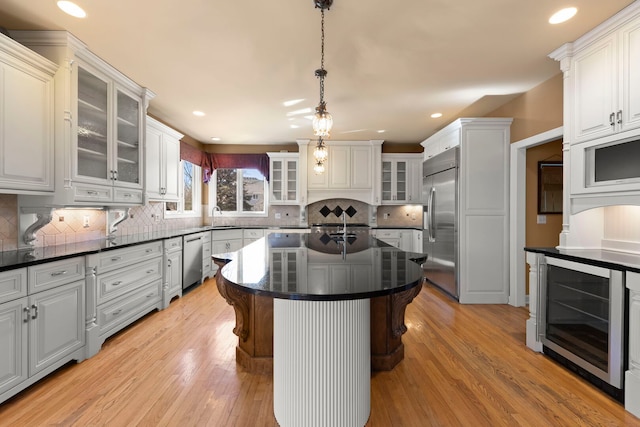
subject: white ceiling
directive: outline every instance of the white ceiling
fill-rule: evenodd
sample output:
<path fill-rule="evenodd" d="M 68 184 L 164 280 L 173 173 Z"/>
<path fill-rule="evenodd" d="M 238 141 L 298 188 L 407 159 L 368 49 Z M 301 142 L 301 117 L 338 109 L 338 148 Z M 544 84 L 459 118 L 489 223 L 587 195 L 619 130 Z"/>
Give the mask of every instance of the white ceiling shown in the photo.
<path fill-rule="evenodd" d="M 482 115 L 558 73 L 560 65 L 546 56 L 565 42 L 572 41 L 629 4 L 631 0 L 386 0 L 337 0 L 326 14 L 325 99 L 335 121 L 331 140 L 383 139 L 388 143 L 418 143 L 459 116 L 464 109 L 468 115 Z M 290 121 L 287 112 L 304 108 L 315 108 L 319 99 L 319 83 L 313 72 L 320 66 L 320 12 L 311 0 L 244 1 L 232 0 L 76 0 L 89 15 L 82 20 L 65 15 L 56 7 L 56 0 L 0 0 L 0 25 L 10 29 L 66 29 L 87 44 L 92 51 L 135 81 L 156 93 L 148 112 L 205 144 L 215 135 L 228 144 L 274 144 L 294 142 L 298 138 L 313 138 L 310 120 L 295 115 Z M 546 22 L 552 13 L 565 6 L 578 6 L 578 15 L 568 23 L 552 26 Z M 303 98 L 303 103 L 284 108 L 283 101 Z M 207 113 L 203 118 L 191 115 L 194 109 Z M 432 112 L 443 112 L 442 119 L 430 119 Z"/>

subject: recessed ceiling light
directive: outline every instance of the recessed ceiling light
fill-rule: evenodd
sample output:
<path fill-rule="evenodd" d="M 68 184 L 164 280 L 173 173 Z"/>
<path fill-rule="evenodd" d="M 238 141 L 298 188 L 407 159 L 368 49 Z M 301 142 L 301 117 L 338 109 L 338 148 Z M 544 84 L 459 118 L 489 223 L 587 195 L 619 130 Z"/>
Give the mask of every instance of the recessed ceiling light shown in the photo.
<path fill-rule="evenodd" d="M 570 19 L 577 14 L 577 8 L 573 7 L 569 7 L 561 10 L 555 13 L 550 17 L 548 22 L 551 24 L 557 24 L 562 23 Z"/>
<path fill-rule="evenodd" d="M 295 100 L 291 100 L 283 102 L 283 104 L 285 107 L 289 107 L 297 104 L 305 100 L 303 99 L 293 99 Z"/>
<path fill-rule="evenodd" d="M 57 6 L 64 12 L 74 17 L 79 18 L 86 18 L 86 13 L 81 7 L 70 1 L 65 1 L 61 0 L 57 2 Z"/>
<path fill-rule="evenodd" d="M 211 137 L 211 140 L 214 141 L 219 141 L 222 139 L 219 137 Z"/>
<path fill-rule="evenodd" d="M 303 116 L 303 118 L 304 118 L 311 121 L 314 119 L 314 116 L 308 115 L 307 116 Z"/>
<path fill-rule="evenodd" d="M 441 113 L 434 113 L 429 117 L 434 118 L 438 118 L 442 117 L 443 114 Z"/>
<path fill-rule="evenodd" d="M 193 115 L 200 117 L 206 116 L 205 115 L 205 113 L 200 111 L 193 111 Z"/>
<path fill-rule="evenodd" d="M 290 128 L 295 129 L 299 128 L 300 126 L 293 124 L 292 125 L 291 123 Z"/>
<path fill-rule="evenodd" d="M 383 133 L 386 131 L 384 130 L 377 130 L 377 133 Z"/>

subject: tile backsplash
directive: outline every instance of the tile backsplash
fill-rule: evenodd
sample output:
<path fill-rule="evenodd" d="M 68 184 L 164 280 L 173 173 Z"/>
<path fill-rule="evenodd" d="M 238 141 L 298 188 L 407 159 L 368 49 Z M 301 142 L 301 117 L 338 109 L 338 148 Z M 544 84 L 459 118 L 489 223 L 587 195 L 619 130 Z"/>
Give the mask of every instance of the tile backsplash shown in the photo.
<path fill-rule="evenodd" d="M 327 199 L 307 206 L 302 212 L 299 206 L 279 205 L 270 206 L 268 215 L 263 217 L 246 217 L 216 216 L 214 220 L 216 225 L 263 226 L 298 227 L 301 223 L 301 214 L 306 215 L 308 224 L 334 222 L 341 222 L 340 215 L 343 210 L 348 213 L 347 222 L 371 224 L 372 207 L 364 202 L 348 199 Z M 92 209 L 60 209 L 54 211 L 52 221 L 37 232 L 35 246 L 51 246 L 97 239 L 105 237 L 107 225 L 107 211 Z M 128 218 L 120 223 L 115 234 L 119 236 L 169 230 L 177 230 L 211 224 L 210 210 L 207 205 L 203 206 L 204 217 L 164 219 L 163 203 L 150 203 L 144 206 L 136 207 L 130 209 Z M 17 196 L 10 194 L 0 194 L 0 251 L 17 250 L 18 240 Z M 422 227 L 422 206 L 401 205 L 401 206 L 378 206 L 377 211 L 377 225 L 383 227 Z"/>

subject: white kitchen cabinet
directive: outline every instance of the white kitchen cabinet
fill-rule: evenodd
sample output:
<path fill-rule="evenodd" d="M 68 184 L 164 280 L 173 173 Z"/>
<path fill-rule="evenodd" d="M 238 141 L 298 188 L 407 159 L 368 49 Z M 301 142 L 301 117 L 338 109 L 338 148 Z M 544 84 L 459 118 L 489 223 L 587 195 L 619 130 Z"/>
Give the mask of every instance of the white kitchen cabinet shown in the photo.
<path fill-rule="evenodd" d="M 330 198 L 343 197 L 357 200 L 376 205 L 380 204 L 381 166 L 381 146 L 383 141 L 379 140 L 369 141 L 327 141 L 328 156 L 325 166 L 325 172 L 321 174 L 316 174 L 313 169 L 315 163 L 312 144 L 309 148 L 307 158 L 307 176 L 308 198 L 309 203 Z"/>
<path fill-rule="evenodd" d="M 87 317 L 94 319 L 87 327 L 87 356 L 91 357 L 97 353 L 106 339 L 151 311 L 163 308 L 163 299 L 164 248 L 163 240 L 91 254 L 86 257 L 87 281 Z"/>
<path fill-rule="evenodd" d="M 247 246 L 247 245 L 264 237 L 265 235 L 265 230 L 263 229 L 259 229 L 256 228 L 252 229 L 243 229 L 243 246 Z"/>
<path fill-rule="evenodd" d="M 0 273 L 0 301 L 8 301 L 0 304 L 0 345 L 3 355 L 0 359 L 0 403 L 72 360 L 82 361 L 85 357 L 85 299 L 84 258 L 83 256 Z M 79 271 L 73 269 L 74 266 L 81 266 Z"/>
<path fill-rule="evenodd" d="M 54 191 L 54 167 L 53 163 L 54 143 L 54 74 L 58 66 L 6 36 L 0 34 L 0 193 L 35 194 Z"/>
<path fill-rule="evenodd" d="M 382 175 L 381 196 L 382 204 L 397 204 L 420 203 L 422 179 L 421 180 L 422 158 L 422 154 L 409 155 L 407 154 L 382 154 Z"/>
<path fill-rule="evenodd" d="M 206 278 L 211 277 L 216 273 L 213 270 L 213 266 L 214 266 L 211 255 L 212 255 L 212 235 L 210 231 L 202 233 L 202 277 L 201 281 L 203 282 Z"/>
<path fill-rule="evenodd" d="M 640 126 L 640 83 L 637 78 L 640 71 L 640 20 L 631 7 L 624 14 L 613 18 L 574 42 L 566 44 L 552 53 L 549 57 L 562 62 L 562 69 L 569 75 L 565 80 L 565 126 L 569 125 L 571 132 L 565 132 L 565 138 L 572 143 L 577 143 L 604 137 L 618 133 L 635 130 L 634 134 L 640 134 L 637 130 Z"/>
<path fill-rule="evenodd" d="M 182 264 L 183 257 L 182 253 L 183 247 L 183 237 L 175 237 L 164 240 L 164 257 L 165 257 L 163 277 L 163 309 L 168 307 L 173 298 L 182 296 Z"/>
<path fill-rule="evenodd" d="M 269 202 L 276 205 L 293 204 L 300 204 L 300 192 L 298 187 L 299 177 L 299 153 L 291 153 L 267 152 L 270 160 L 270 197 Z"/>
<path fill-rule="evenodd" d="M 243 247 L 243 229 L 229 229 L 227 230 L 212 230 L 212 255 L 233 252 L 237 251 Z M 212 273 L 215 275 L 217 271 L 217 266 L 212 262 Z"/>
<path fill-rule="evenodd" d="M 461 129 L 457 128 L 447 127 L 433 136 L 422 142 L 423 149 L 423 160 L 426 160 L 452 148 L 460 145 Z M 422 172 L 420 169 L 420 177 Z"/>
<path fill-rule="evenodd" d="M 413 239 L 413 252 L 419 253 L 423 253 L 424 250 L 423 245 L 422 236 L 423 238 L 423 231 L 421 230 L 414 230 L 412 231 Z"/>
<path fill-rule="evenodd" d="M 180 139 L 185 136 L 147 115 L 146 122 L 145 159 L 145 188 L 146 200 L 153 201 L 168 201 L 177 202 L 179 198 L 180 166 Z"/>
<path fill-rule="evenodd" d="M 12 37 L 60 66 L 55 75 L 55 116 L 54 120 L 55 136 L 54 164 L 55 176 L 54 181 L 56 190 L 51 198 L 35 198 L 21 202 L 21 206 L 134 206 L 143 204 L 143 153 L 147 104 L 153 93 L 135 83 L 91 52 L 81 41 L 65 31 L 12 31 Z"/>
<path fill-rule="evenodd" d="M 404 251 L 411 252 L 414 250 L 413 237 L 413 231 L 408 229 L 373 229 L 371 232 L 374 237 L 388 244 Z"/>

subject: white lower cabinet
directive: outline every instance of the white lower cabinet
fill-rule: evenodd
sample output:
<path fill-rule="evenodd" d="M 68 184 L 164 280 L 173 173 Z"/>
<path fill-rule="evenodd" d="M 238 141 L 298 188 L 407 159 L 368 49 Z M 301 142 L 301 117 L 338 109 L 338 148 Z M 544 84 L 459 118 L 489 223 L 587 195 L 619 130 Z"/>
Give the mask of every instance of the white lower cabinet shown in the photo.
<path fill-rule="evenodd" d="M 376 229 L 372 231 L 372 235 L 376 238 L 392 246 L 394 246 L 404 251 L 410 252 L 414 251 L 414 243 L 413 230 L 403 229 Z"/>
<path fill-rule="evenodd" d="M 164 267 L 163 294 L 163 308 L 167 308 L 173 298 L 182 296 L 182 271 L 183 259 L 182 252 L 183 248 L 182 244 L 183 240 L 182 237 L 176 237 L 164 240 L 164 254 L 165 258 Z"/>
<path fill-rule="evenodd" d="M 88 320 L 87 331 L 87 356 L 91 357 L 97 353 L 106 339 L 149 312 L 162 308 L 163 302 L 162 294 L 164 266 L 163 261 L 163 240 L 149 243 L 87 255 L 87 316 Z"/>
<path fill-rule="evenodd" d="M 84 256 L 70 259 L 43 264 L 32 267 L 0 272 L 0 336 L 0 403 L 72 360 L 82 361 L 85 357 L 85 301 Z M 81 266 L 75 273 L 67 267 Z M 36 292 L 27 291 L 32 289 L 43 289 Z M 19 295 L 17 299 L 6 300 Z"/>
<path fill-rule="evenodd" d="M 212 239 L 211 232 L 210 231 L 203 233 L 203 240 L 202 238 L 203 245 L 202 256 L 203 260 L 202 273 L 202 277 L 201 281 L 203 282 L 206 278 L 211 277 L 215 274 L 213 267 L 214 265 L 211 258 L 212 252 Z"/>
<path fill-rule="evenodd" d="M 243 229 L 229 229 L 227 230 L 212 230 L 212 254 L 220 254 L 237 251 L 243 247 Z M 212 264 L 214 276 L 217 271 L 217 265 Z"/>

